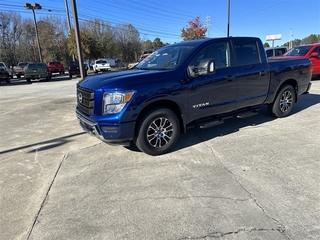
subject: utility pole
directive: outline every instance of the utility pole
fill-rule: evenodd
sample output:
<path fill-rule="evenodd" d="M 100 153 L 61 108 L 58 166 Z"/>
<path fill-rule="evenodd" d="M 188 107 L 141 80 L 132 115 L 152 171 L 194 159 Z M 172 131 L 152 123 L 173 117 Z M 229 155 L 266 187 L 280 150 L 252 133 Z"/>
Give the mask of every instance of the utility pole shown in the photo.
<path fill-rule="evenodd" d="M 66 0 L 65 1 L 65 5 L 67 18 L 68 28 L 69 32 L 68 30 L 68 33 L 70 37 L 71 29 L 70 17 L 69 12 L 68 1 Z M 73 53 L 72 56 L 73 61 L 75 61 L 75 56 Z"/>
<path fill-rule="evenodd" d="M 210 32 L 211 18 L 210 16 L 206 16 L 206 21 L 207 35 L 209 39 L 210 37 Z"/>
<path fill-rule="evenodd" d="M 292 28 L 290 28 L 290 32 L 289 45 L 289 49 L 293 48 L 292 47 L 292 35 L 293 37 L 292 32 Z"/>
<path fill-rule="evenodd" d="M 65 0 L 65 6 L 66 10 L 67 20 L 69 32 L 70 35 L 71 27 L 70 19 L 69 12 L 68 4 L 67 0 Z"/>
<path fill-rule="evenodd" d="M 82 52 L 81 43 L 79 27 L 78 18 L 77 9 L 75 0 L 71 0 L 72 4 L 73 13 L 74 23 L 75 34 L 77 47 L 78 53 L 79 69 L 80 67 L 81 78 L 83 79 L 85 78 L 85 74 L 83 61 Z"/>

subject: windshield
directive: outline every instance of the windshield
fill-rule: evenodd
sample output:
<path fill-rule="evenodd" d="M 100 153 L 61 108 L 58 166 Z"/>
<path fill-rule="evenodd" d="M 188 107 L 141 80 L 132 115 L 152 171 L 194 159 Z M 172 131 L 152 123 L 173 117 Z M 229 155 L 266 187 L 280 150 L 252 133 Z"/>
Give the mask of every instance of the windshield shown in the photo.
<path fill-rule="evenodd" d="M 163 70 L 172 69 L 179 65 L 185 58 L 188 54 L 194 47 L 195 46 L 177 45 L 171 45 L 173 46 L 168 46 L 161 48 L 154 52 L 142 61 L 136 66 L 137 69 L 154 70 Z"/>
<path fill-rule="evenodd" d="M 49 65 L 59 65 L 61 63 L 59 62 L 49 62 Z"/>
<path fill-rule="evenodd" d="M 71 62 L 70 61 L 69 66 L 79 66 L 79 62 L 77 62 L 73 61 L 75 62 Z"/>
<path fill-rule="evenodd" d="M 303 56 L 310 50 L 311 46 L 298 46 L 300 47 L 295 47 L 283 55 L 286 56 Z"/>
<path fill-rule="evenodd" d="M 44 68 L 47 66 L 42 63 L 31 63 L 29 64 L 28 64 L 27 68 L 30 68 L 28 69 L 33 68 Z"/>
<path fill-rule="evenodd" d="M 18 66 L 21 68 L 23 68 L 27 66 L 28 64 L 28 62 L 21 62 L 23 63 L 19 63 Z"/>
<path fill-rule="evenodd" d="M 106 64 L 108 62 L 105 60 L 98 60 L 97 59 L 96 64 Z"/>

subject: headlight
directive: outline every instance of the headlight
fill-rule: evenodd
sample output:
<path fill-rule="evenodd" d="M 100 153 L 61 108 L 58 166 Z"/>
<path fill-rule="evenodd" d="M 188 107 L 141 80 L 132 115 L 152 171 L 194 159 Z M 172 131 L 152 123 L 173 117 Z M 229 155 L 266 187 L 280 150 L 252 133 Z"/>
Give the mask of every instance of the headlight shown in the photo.
<path fill-rule="evenodd" d="M 116 92 L 112 93 L 108 92 L 104 93 L 103 98 L 103 113 L 106 114 L 113 114 L 121 112 L 124 107 L 131 99 L 135 92 L 136 91 L 129 91 L 125 92 Z"/>

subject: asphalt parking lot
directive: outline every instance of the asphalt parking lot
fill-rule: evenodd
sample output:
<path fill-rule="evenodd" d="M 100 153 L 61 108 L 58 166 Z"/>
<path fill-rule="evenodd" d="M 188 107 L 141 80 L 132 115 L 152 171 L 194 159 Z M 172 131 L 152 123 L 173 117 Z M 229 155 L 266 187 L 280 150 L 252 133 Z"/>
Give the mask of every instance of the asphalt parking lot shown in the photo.
<path fill-rule="evenodd" d="M 320 231 L 320 80 L 313 80 L 310 94 L 301 96 L 291 116 L 281 119 L 275 119 L 269 116 L 265 107 L 258 115 L 245 119 L 230 119 L 223 125 L 207 129 L 194 129 L 181 136 L 176 146 L 170 154 L 154 157 L 141 153 L 134 147 L 110 146 L 83 132 L 76 120 L 75 111 L 76 100 L 75 87 L 79 78 L 70 80 L 67 76 L 56 76 L 49 82 L 35 81 L 28 85 L 23 79 L 0 85 L 1 120 L 0 139 L 0 208 L 0 239 L 131 239 L 273 239 L 319 239 Z"/>

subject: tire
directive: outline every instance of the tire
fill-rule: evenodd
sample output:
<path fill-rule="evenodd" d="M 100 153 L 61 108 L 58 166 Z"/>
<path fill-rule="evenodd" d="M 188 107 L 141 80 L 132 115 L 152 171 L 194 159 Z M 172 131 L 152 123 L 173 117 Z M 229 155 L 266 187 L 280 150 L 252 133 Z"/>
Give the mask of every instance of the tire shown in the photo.
<path fill-rule="evenodd" d="M 135 136 L 134 141 L 139 150 L 153 156 L 164 154 L 168 152 L 173 148 L 177 141 L 179 137 L 180 131 L 180 124 L 178 119 L 175 113 L 169 109 L 163 108 L 155 108 L 145 114 L 139 123 Z"/>
<path fill-rule="evenodd" d="M 51 79 L 51 75 L 50 75 L 46 77 L 46 81 L 50 81 Z"/>
<path fill-rule="evenodd" d="M 292 110 L 296 101 L 296 94 L 294 88 L 290 85 L 284 85 L 279 91 L 273 103 L 268 105 L 268 109 L 270 114 L 275 117 L 280 118 L 282 118 L 288 116 Z"/>
<path fill-rule="evenodd" d="M 29 84 L 31 82 L 31 78 L 26 78 L 26 80 Z"/>
<path fill-rule="evenodd" d="M 5 81 L 8 85 L 11 81 L 11 79 L 9 75 L 5 80 Z"/>
<path fill-rule="evenodd" d="M 18 74 L 17 76 L 16 74 L 17 78 L 21 78 L 21 75 Z"/>
<path fill-rule="evenodd" d="M 72 74 L 69 73 L 69 78 L 72 79 Z"/>

